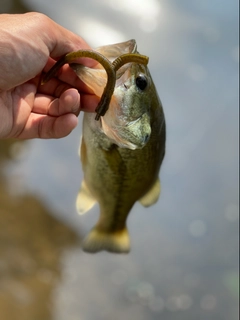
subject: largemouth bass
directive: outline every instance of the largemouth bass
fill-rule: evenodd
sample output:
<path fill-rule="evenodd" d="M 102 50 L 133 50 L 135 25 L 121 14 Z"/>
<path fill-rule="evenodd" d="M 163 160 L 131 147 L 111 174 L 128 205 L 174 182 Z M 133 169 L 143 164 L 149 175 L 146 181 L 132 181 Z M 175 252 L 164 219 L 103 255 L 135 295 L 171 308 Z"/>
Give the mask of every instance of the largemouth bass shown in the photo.
<path fill-rule="evenodd" d="M 97 201 L 100 207 L 100 214 L 98 222 L 83 242 L 83 250 L 92 253 L 104 250 L 119 253 L 127 253 L 130 249 L 130 242 L 126 224 L 127 217 L 135 202 L 139 201 L 143 206 L 147 207 L 153 204 L 158 200 L 160 192 L 159 170 L 165 153 L 165 120 L 162 105 L 147 67 L 148 57 L 140 55 L 137 51 L 136 40 L 130 40 L 126 42 L 101 47 L 95 50 L 81 50 L 67 54 L 59 60 L 47 73 L 43 78 L 42 85 L 52 78 L 65 63 L 69 63 L 78 76 L 92 91 L 95 95 L 100 97 L 100 101 L 96 110 L 97 115 L 85 112 L 83 122 L 83 133 L 80 150 L 84 178 L 77 198 L 76 205 L 79 213 L 82 214 L 91 209 Z M 88 57 L 96 60 L 100 63 L 93 69 L 72 62 L 80 57 Z"/>
<path fill-rule="evenodd" d="M 92 253 L 104 250 L 119 253 L 127 253 L 130 249 L 130 241 L 126 224 L 127 216 L 137 200 L 146 207 L 155 203 L 158 199 L 160 192 L 159 170 L 165 153 L 165 120 L 162 105 L 147 66 L 136 63 L 128 63 L 119 68 L 116 74 L 116 83 L 109 107 L 104 116 L 99 116 L 100 120 L 96 122 L 94 113 L 84 113 L 83 130 L 80 152 L 84 178 L 78 195 L 76 204 L 78 212 L 82 214 L 91 209 L 97 201 L 100 207 L 100 214 L 98 222 L 83 242 L 83 250 Z M 77 64 L 71 64 L 79 78 L 100 98 L 107 81 L 107 74 L 100 64 L 93 69 Z M 95 50 L 111 61 L 124 54 L 138 53 L 135 39 L 122 43 L 101 47 Z"/>

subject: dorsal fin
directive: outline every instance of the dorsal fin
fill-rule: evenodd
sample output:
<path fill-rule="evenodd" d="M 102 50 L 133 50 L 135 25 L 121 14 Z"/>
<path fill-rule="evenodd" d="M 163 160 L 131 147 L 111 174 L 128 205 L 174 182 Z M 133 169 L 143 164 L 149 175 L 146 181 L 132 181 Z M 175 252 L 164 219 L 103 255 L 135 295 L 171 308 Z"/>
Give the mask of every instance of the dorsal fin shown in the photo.
<path fill-rule="evenodd" d="M 115 60 L 118 57 L 123 54 L 132 53 L 136 53 L 137 51 L 137 45 L 135 40 L 133 39 L 132 39 L 125 42 L 118 43 L 104 46 L 101 46 L 95 50 L 102 54 L 106 57 L 111 61 Z"/>
<path fill-rule="evenodd" d="M 78 76 L 93 92 L 96 96 L 101 97 L 102 93 L 107 81 L 107 75 L 105 71 L 100 64 L 97 64 L 95 68 L 89 68 L 85 66 L 75 63 L 70 64 L 71 68 L 75 71 Z M 123 54 L 130 53 L 137 53 L 137 46 L 136 41 L 133 39 L 125 42 L 109 45 L 103 46 L 96 49 L 95 50 L 102 54 L 111 61 L 115 60 L 118 57 Z M 125 65 L 118 71 L 117 76 L 117 80 L 125 72 L 128 67 L 129 66 Z"/>

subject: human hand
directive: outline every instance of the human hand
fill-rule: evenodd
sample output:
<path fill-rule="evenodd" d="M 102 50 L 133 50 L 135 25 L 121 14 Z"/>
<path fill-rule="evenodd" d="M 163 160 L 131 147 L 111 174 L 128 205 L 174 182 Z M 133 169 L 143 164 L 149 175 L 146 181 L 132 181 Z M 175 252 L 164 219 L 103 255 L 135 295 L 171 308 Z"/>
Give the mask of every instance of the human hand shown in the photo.
<path fill-rule="evenodd" d="M 78 116 L 80 109 L 89 112 L 93 112 L 97 106 L 98 98 L 91 94 L 85 86 L 69 66 L 65 65 L 61 70 L 58 78 L 54 78 L 44 85 L 41 85 L 41 80 L 42 74 L 46 72 L 51 68 L 58 58 L 69 52 L 84 49 L 89 49 L 89 47 L 83 39 L 59 25 L 45 15 L 38 13 L 28 13 L 26 14 L 12 15 L 4 14 L 0 15 L 0 133 L 0 138 L 21 138 L 25 139 L 34 138 L 60 138 L 69 134 L 76 126 L 78 122 Z M 86 58 L 82 58 L 80 62 L 90 67 L 94 66 L 95 62 Z"/>

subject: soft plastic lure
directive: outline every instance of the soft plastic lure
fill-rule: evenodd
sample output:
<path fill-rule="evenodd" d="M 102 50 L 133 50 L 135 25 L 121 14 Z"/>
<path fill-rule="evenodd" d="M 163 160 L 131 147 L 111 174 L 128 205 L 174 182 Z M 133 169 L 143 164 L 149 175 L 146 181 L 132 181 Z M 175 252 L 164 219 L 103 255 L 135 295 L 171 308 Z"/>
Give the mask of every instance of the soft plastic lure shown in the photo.
<path fill-rule="evenodd" d="M 98 105 L 95 111 L 97 114 L 95 118 L 98 121 L 102 115 L 103 117 L 108 109 L 110 101 L 114 91 L 116 80 L 116 72 L 124 65 L 128 63 L 136 63 L 140 64 L 147 65 L 149 59 L 147 56 L 141 55 L 137 53 L 130 53 L 124 54 L 118 57 L 112 62 L 100 53 L 92 50 L 80 50 L 78 51 L 69 53 L 64 56 L 59 60 L 56 63 L 44 76 L 42 80 L 42 84 L 44 84 L 56 75 L 57 71 L 66 63 L 70 64 L 75 60 L 79 58 L 85 57 L 93 59 L 97 61 L 102 65 L 105 70 L 107 74 L 107 82 Z"/>

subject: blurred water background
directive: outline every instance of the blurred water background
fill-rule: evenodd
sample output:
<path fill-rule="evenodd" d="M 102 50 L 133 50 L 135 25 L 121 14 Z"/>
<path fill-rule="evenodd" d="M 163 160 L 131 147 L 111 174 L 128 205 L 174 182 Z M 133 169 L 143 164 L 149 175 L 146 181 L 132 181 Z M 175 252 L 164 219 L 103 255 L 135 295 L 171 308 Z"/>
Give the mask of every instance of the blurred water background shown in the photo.
<path fill-rule="evenodd" d="M 167 152 L 161 171 L 162 193 L 158 203 L 147 210 L 137 203 L 129 216 L 128 223 L 132 244 L 131 254 L 120 256 L 103 252 L 94 256 L 81 252 L 81 240 L 97 220 L 98 206 L 82 218 L 78 216 L 75 209 L 75 200 L 82 177 L 82 172 L 78 157 L 78 148 L 81 131 L 81 122 L 69 137 L 60 140 L 42 141 L 0 141 L 0 320 L 113 320 L 158 320 L 236 320 L 238 316 L 238 210 L 239 206 L 238 185 L 239 146 L 238 135 L 238 78 L 239 74 L 238 1 L 208 0 L 195 1 L 185 0 L 123 0 L 119 1 L 107 0 L 97 1 L 31 0 L 21 1 L 0 0 L 0 13 L 12 12 L 39 11 L 48 15 L 58 23 L 81 35 L 94 47 L 136 38 L 140 53 L 150 56 L 149 66 L 164 107 L 167 125 Z"/>

